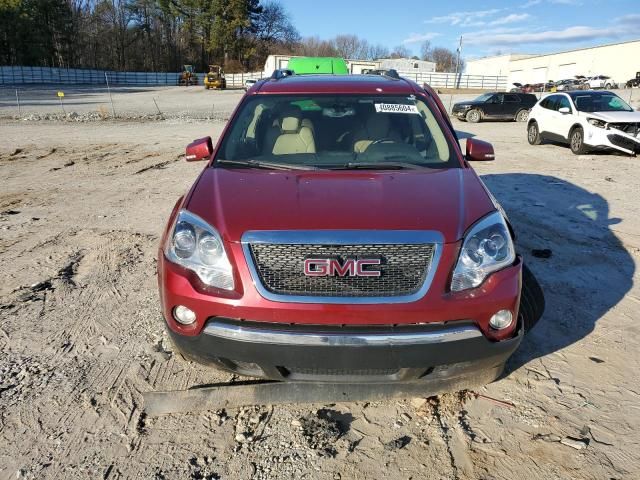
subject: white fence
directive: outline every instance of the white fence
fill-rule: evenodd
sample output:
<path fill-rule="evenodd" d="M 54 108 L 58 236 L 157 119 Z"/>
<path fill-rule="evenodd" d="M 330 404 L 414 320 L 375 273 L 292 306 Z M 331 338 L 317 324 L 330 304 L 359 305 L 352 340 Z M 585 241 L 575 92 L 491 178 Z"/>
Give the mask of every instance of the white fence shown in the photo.
<path fill-rule="evenodd" d="M 435 88 L 461 88 L 478 89 L 505 90 L 508 84 L 508 76 L 470 75 L 440 72 L 422 72 L 398 71 L 400 76 L 413 80 L 420 85 L 426 83 Z"/>
<path fill-rule="evenodd" d="M 51 84 L 106 85 L 107 78 L 110 85 L 178 85 L 179 72 L 121 72 L 87 69 L 69 69 L 44 67 L 0 66 L 0 85 Z M 503 90 L 507 87 L 507 76 L 497 76 L 469 75 L 450 73 L 399 71 L 400 76 L 416 81 L 419 85 L 426 83 L 436 88 L 461 88 Z M 251 73 L 226 74 L 227 87 L 232 88 L 242 87 L 246 79 L 260 79 L 263 75 L 262 71 Z M 199 84 L 203 86 L 204 73 L 197 72 Z"/>
<path fill-rule="evenodd" d="M 105 85 L 108 79 L 109 85 L 177 85 L 180 73 L 176 72 L 118 72 L 102 70 L 84 69 L 72 69 L 41 67 L 17 66 L 0 66 L 0 85 L 51 84 L 100 85 Z M 254 73 L 226 74 L 227 86 L 231 88 L 242 87 L 246 79 L 257 79 L 262 76 L 262 72 Z M 199 84 L 203 85 L 205 73 L 197 73 Z"/>

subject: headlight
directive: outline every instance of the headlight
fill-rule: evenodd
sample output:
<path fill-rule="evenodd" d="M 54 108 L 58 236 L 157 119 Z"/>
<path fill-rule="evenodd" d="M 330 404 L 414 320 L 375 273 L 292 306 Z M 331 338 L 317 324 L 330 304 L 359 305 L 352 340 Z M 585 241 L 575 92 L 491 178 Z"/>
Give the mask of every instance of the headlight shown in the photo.
<path fill-rule="evenodd" d="M 165 254 L 170 261 L 194 272 L 205 285 L 227 290 L 234 290 L 234 284 L 232 267 L 225 252 L 221 237 L 216 230 L 199 217 L 185 210 L 180 210 L 174 228 L 165 248 Z"/>
<path fill-rule="evenodd" d="M 587 118 L 588 123 L 589 123 L 594 126 L 601 128 L 605 128 L 607 123 L 599 119 L 593 118 Z"/>
<path fill-rule="evenodd" d="M 451 291 L 461 291 L 479 286 L 487 276 L 496 271 L 513 264 L 515 257 L 514 246 L 504 218 L 500 212 L 494 212 L 475 224 L 465 237 L 453 275 L 451 285 Z"/>

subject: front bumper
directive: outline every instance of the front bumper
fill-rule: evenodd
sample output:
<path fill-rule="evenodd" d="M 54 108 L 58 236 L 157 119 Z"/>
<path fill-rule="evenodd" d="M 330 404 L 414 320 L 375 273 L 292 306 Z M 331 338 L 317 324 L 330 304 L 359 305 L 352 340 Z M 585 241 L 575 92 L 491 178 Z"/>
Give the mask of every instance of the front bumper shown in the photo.
<path fill-rule="evenodd" d="M 285 381 L 344 383 L 378 383 L 448 381 L 457 382 L 464 378 L 471 380 L 476 376 L 483 379 L 488 375 L 493 377 L 480 383 L 491 381 L 500 375 L 506 361 L 519 345 L 523 336 L 523 329 L 519 324 L 512 338 L 496 342 L 488 339 L 472 321 L 445 322 L 436 324 L 398 326 L 366 327 L 314 325 L 281 325 L 216 318 L 209 318 L 201 334 L 194 336 L 184 336 L 168 330 L 174 344 L 189 357 L 200 362 L 213 364 L 221 368 L 243 375 Z"/>
<path fill-rule="evenodd" d="M 466 114 L 470 109 L 469 107 L 456 107 L 455 104 L 452 110 L 452 115 L 457 117 L 463 119 L 465 118 Z"/>
<path fill-rule="evenodd" d="M 635 137 L 619 130 L 612 128 L 602 128 L 590 126 L 585 133 L 585 143 L 590 146 L 595 148 L 614 149 L 631 155 L 640 153 L 640 137 Z"/>

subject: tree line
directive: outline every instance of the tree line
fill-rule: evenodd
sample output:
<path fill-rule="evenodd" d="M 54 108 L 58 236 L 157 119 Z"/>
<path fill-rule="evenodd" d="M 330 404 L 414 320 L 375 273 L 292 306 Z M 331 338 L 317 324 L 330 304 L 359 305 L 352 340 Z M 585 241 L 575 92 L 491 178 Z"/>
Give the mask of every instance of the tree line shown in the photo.
<path fill-rule="evenodd" d="M 198 71 L 205 71 L 208 64 L 220 64 L 229 72 L 262 70 L 266 57 L 271 53 L 312 56 L 338 56 L 351 59 L 368 59 L 412 57 L 405 45 L 390 49 L 383 45 L 373 44 L 354 35 L 340 35 L 328 40 L 301 36 L 284 7 L 276 0 L 0 0 L 0 64 L 42 66 L 70 68 L 92 68 L 125 71 L 179 71 L 183 64 L 193 64 Z M 422 47 L 422 59 L 435 61 L 439 71 L 455 71 L 455 53 L 443 48 L 431 48 L 428 42 Z"/>

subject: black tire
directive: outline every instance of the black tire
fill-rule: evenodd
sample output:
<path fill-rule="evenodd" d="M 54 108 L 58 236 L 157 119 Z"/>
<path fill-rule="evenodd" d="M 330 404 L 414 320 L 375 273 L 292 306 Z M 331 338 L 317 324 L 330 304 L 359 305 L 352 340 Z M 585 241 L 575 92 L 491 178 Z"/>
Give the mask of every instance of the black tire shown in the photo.
<path fill-rule="evenodd" d="M 608 83 L 607 83 L 604 88 L 606 89 L 610 89 L 612 88 L 612 84 Z"/>
<path fill-rule="evenodd" d="M 533 121 L 529 123 L 527 130 L 527 138 L 530 145 L 539 145 L 543 142 L 538 128 L 537 122 Z"/>
<path fill-rule="evenodd" d="M 467 112 L 465 117 L 468 122 L 472 123 L 476 123 L 480 122 L 482 116 L 479 110 L 475 109 L 472 109 Z"/>
<path fill-rule="evenodd" d="M 525 109 L 521 109 L 516 113 L 515 117 L 515 121 L 518 122 L 524 122 L 528 121 L 529 111 Z"/>
<path fill-rule="evenodd" d="M 522 273 L 522 286 L 519 313 L 522 319 L 526 335 L 539 321 L 543 314 L 545 309 L 545 300 L 542 288 L 533 274 L 525 264 Z"/>
<path fill-rule="evenodd" d="M 569 135 L 569 144 L 572 152 L 576 155 L 582 155 L 587 153 L 588 149 L 584 143 L 584 130 L 580 127 L 576 127 L 572 129 Z"/>

